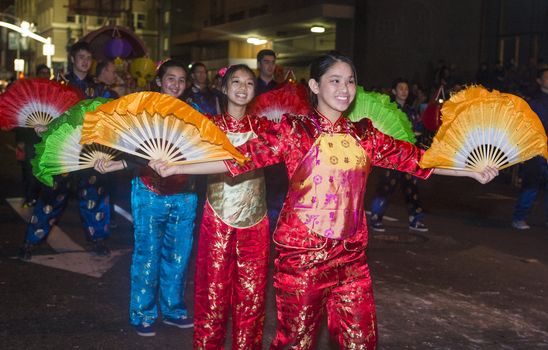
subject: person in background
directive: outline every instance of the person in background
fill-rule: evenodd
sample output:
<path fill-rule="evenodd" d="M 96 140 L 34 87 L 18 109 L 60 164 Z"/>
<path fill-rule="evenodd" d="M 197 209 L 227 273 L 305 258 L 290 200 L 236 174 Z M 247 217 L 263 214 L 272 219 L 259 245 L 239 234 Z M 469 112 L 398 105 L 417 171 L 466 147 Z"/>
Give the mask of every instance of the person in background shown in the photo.
<path fill-rule="evenodd" d="M 383 169 L 383 176 L 377 187 L 375 196 L 371 204 L 371 219 L 370 224 L 373 231 L 382 232 L 386 230 L 382 222 L 389 203 L 390 198 L 397 187 L 401 186 L 402 192 L 404 196 L 408 212 L 409 230 L 417 232 L 426 232 L 429 230 L 423 222 L 423 210 L 419 198 L 417 183 L 418 179 L 405 172 L 392 169 Z M 409 92 L 409 86 L 408 81 L 402 78 L 397 78 L 392 85 L 392 94 L 398 106 L 408 117 L 411 122 L 416 133 L 419 132 L 419 127 L 418 116 L 407 103 Z"/>
<path fill-rule="evenodd" d="M 265 49 L 258 52 L 257 57 L 257 67 L 259 71 L 259 75 L 256 86 L 255 95 L 256 96 L 269 91 L 277 87 L 278 85 L 274 79 L 274 75 L 276 66 L 276 55 L 274 51 L 267 49 Z"/>
<path fill-rule="evenodd" d="M 100 160 L 95 165 L 95 169 L 102 174 L 125 169 L 128 165 L 136 171 L 132 181 L 131 200 L 134 230 L 134 248 L 131 265 L 130 320 L 138 335 L 147 337 L 156 335 L 155 324 L 159 316 L 158 307 L 159 303 L 163 324 L 180 328 L 190 328 L 194 326 L 193 319 L 189 316 L 184 297 L 188 264 L 192 248 L 197 205 L 197 196 L 195 192 L 195 180 L 193 176 L 179 175 L 162 178 L 148 166 L 140 166 L 139 162 L 128 159 L 107 162 Z M 173 60 L 167 60 L 158 69 L 156 81 L 161 93 L 180 99 L 186 87 L 187 73 L 183 63 Z"/>
<path fill-rule="evenodd" d="M 97 97 L 95 84 L 90 74 L 89 75 L 92 63 L 92 50 L 87 42 L 80 41 L 71 46 L 69 53 L 69 55 L 71 66 L 68 74 L 61 78 L 68 84 L 74 86 L 82 91 L 86 98 L 92 98 Z"/>
<path fill-rule="evenodd" d="M 191 80 L 192 85 L 186 91 L 182 99 L 191 105 L 194 104 L 201 113 L 211 116 L 220 114 L 220 105 L 218 96 L 208 85 L 206 66 L 202 62 L 197 62 L 192 65 L 190 72 Z"/>
<path fill-rule="evenodd" d="M 287 170 L 284 163 L 279 163 L 265 169 L 265 177 L 267 193 L 267 201 L 268 213 L 271 231 L 273 231 L 279 216 L 284 199 L 288 189 Z M 275 89 L 278 85 L 274 79 L 274 75 L 276 67 L 276 55 L 273 50 L 265 49 L 258 52 L 257 57 L 257 64 L 259 71 L 259 77 L 257 80 L 257 85 L 255 91 L 256 96 Z"/>
<path fill-rule="evenodd" d="M 98 63 L 96 67 L 95 74 L 95 81 L 96 89 L 95 93 L 96 97 L 111 98 L 115 99 L 119 97 L 118 93 L 111 89 L 111 86 L 114 85 L 117 79 L 115 63 L 111 60 L 106 60 Z"/>
<path fill-rule="evenodd" d="M 514 212 L 512 218 L 512 227 L 519 230 L 525 230 L 530 229 L 530 225 L 526 221 L 528 215 L 538 195 L 540 188 L 544 188 L 546 192 L 544 205 L 546 226 L 548 227 L 548 165 L 546 159 L 539 156 L 527 161 L 521 165 L 520 174 L 522 178 L 522 186 L 518 196 Z M 531 108 L 539 117 L 543 125 L 545 130 L 548 130 L 548 68 L 539 69 L 537 76 L 537 83 L 540 88 L 536 96 L 529 103 Z"/>

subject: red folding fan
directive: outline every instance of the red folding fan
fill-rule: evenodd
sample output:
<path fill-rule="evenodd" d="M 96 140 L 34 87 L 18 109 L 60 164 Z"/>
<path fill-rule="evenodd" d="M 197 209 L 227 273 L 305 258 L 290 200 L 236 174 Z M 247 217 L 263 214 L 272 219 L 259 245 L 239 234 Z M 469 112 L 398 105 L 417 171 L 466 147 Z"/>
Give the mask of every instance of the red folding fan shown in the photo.
<path fill-rule="evenodd" d="M 33 127 L 36 125 L 46 125 L 54 119 L 58 117 L 83 98 L 82 93 L 75 88 L 58 82 L 45 79 L 21 79 L 12 84 L 4 94 L 0 95 L 0 128 L 6 130 L 16 127 Z"/>
<path fill-rule="evenodd" d="M 311 107 L 308 101 L 308 95 L 306 87 L 303 84 L 288 82 L 275 89 L 257 96 L 250 104 L 248 108 L 248 113 L 258 116 L 265 116 L 270 120 L 277 122 L 279 122 L 284 114 L 306 115 L 311 111 Z"/>

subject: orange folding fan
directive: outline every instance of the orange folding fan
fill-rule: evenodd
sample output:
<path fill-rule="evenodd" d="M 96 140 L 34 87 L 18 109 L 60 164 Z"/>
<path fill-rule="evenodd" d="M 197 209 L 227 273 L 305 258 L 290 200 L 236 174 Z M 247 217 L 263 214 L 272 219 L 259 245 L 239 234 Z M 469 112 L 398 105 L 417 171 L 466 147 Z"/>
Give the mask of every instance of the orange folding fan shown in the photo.
<path fill-rule="evenodd" d="M 496 91 L 489 91 L 480 86 L 473 86 L 454 95 L 444 103 L 442 110 L 442 125 L 433 140 L 431 148 L 427 150 L 420 161 L 420 165 L 425 168 L 437 167 L 459 169 L 475 171 L 482 171 L 486 166 L 490 166 L 502 169 L 529 159 L 538 155 L 548 158 L 547 137 L 541 121 L 524 100 L 517 96 Z"/>
<path fill-rule="evenodd" d="M 226 136 L 216 125 L 183 101 L 165 94 L 153 92 L 141 92 L 128 95 L 100 106 L 93 112 L 86 113 L 83 127 L 81 144 L 98 143 L 148 160 L 157 159 L 164 160 L 174 164 L 184 164 L 231 159 L 242 162 L 246 159 L 230 142 Z"/>

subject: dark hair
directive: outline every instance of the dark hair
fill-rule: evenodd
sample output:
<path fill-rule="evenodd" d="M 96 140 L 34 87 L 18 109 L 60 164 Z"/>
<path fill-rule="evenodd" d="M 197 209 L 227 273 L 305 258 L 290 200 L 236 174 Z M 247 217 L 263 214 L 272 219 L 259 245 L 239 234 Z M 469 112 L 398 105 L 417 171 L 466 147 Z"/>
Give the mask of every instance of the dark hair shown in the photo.
<path fill-rule="evenodd" d="M 195 72 L 196 68 L 201 67 L 202 67 L 207 70 L 207 69 L 204 63 L 200 62 L 195 62 L 197 63 L 192 64 L 190 71 L 191 74 Z"/>
<path fill-rule="evenodd" d="M 45 64 L 38 64 L 40 65 L 36 66 L 36 75 L 38 75 L 42 70 L 46 69 L 50 72 L 51 72 L 50 68 Z"/>
<path fill-rule="evenodd" d="M 274 56 L 272 57 L 276 58 L 276 55 L 274 51 L 270 49 L 262 49 L 264 50 L 260 50 L 257 55 L 257 61 L 262 61 L 262 59 L 266 56 Z"/>
<path fill-rule="evenodd" d="M 107 66 L 112 63 L 112 64 L 115 63 L 111 60 L 102 60 L 104 61 L 100 61 L 96 66 L 95 72 L 95 76 L 98 77 Z"/>
<path fill-rule="evenodd" d="M 86 51 L 90 53 L 92 53 L 90 46 L 87 42 L 81 41 L 79 41 L 71 46 L 69 52 L 70 57 L 75 58 L 76 54 L 80 51 Z"/>
<path fill-rule="evenodd" d="M 256 78 L 255 74 L 251 68 L 245 64 L 236 64 L 238 65 L 233 65 L 229 67 L 222 78 L 221 87 L 222 92 L 223 92 L 222 96 L 221 107 L 223 113 L 227 113 L 228 99 L 226 93 L 228 86 L 229 82 L 232 77 L 237 71 L 242 70 L 250 74 L 256 84 Z"/>
<path fill-rule="evenodd" d="M 544 73 L 548 71 L 548 67 L 544 67 L 542 68 L 537 70 L 537 78 L 540 79 L 541 79 Z"/>
<path fill-rule="evenodd" d="M 183 63 L 177 60 L 171 60 L 171 59 L 162 63 L 158 69 L 157 70 L 157 78 L 162 79 L 165 74 L 169 68 L 173 67 L 177 67 L 182 68 L 185 73 L 186 76 L 188 72 L 186 68 Z"/>
<path fill-rule="evenodd" d="M 393 81 L 392 84 L 392 89 L 396 89 L 398 84 L 403 83 L 407 84 L 409 86 L 410 85 L 408 80 L 404 78 L 400 77 L 399 77 Z"/>
<path fill-rule="evenodd" d="M 354 76 L 354 80 L 357 81 L 357 76 L 355 67 L 353 62 L 350 58 L 339 53 L 340 52 L 332 51 L 328 53 L 320 56 L 313 60 L 310 66 L 310 79 L 314 79 L 315 81 L 319 83 L 321 78 L 335 63 L 340 62 L 347 63 L 351 68 Z M 318 101 L 317 96 L 309 88 L 309 98 L 311 103 L 313 107 L 317 107 Z"/>

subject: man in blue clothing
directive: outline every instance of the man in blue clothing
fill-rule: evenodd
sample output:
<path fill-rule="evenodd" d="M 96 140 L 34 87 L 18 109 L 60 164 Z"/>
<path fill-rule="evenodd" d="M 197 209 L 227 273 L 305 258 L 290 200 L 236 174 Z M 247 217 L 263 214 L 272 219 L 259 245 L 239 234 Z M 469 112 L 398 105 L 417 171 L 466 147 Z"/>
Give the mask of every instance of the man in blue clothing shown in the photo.
<path fill-rule="evenodd" d="M 207 73 L 207 68 L 202 62 L 195 62 L 190 69 L 190 74 L 192 81 L 192 86 L 186 90 L 183 99 L 189 104 L 197 106 L 199 111 L 204 114 L 212 116 L 221 114 L 219 96 L 208 86 Z"/>
<path fill-rule="evenodd" d="M 530 229 L 530 225 L 527 224 L 526 219 L 542 185 L 548 191 L 548 165 L 546 159 L 538 156 L 522 164 L 520 171 L 522 182 L 522 186 L 512 218 L 512 226 L 517 229 L 522 230 Z M 540 90 L 537 96 L 529 102 L 531 108 L 539 117 L 543 125 L 545 130 L 548 130 L 548 67 L 538 71 L 537 80 Z M 548 195 L 545 196 L 545 204 L 546 224 L 548 227 Z"/>
<path fill-rule="evenodd" d="M 379 232 L 384 232 L 385 228 L 382 222 L 383 218 L 388 206 L 390 198 L 396 188 L 400 185 L 405 198 L 409 218 L 409 230 L 417 232 L 426 232 L 429 230 L 423 222 L 423 210 L 419 200 L 417 183 L 418 179 L 406 173 L 400 172 L 396 170 L 384 169 L 384 175 L 376 190 L 376 195 L 373 200 L 371 206 L 371 218 L 370 223 L 373 230 Z M 394 99 L 400 109 L 405 112 L 412 123 L 416 131 L 420 123 L 416 120 L 417 116 L 409 105 L 406 104 L 409 94 L 409 85 L 406 79 L 400 78 L 394 81 L 392 88 Z"/>
<path fill-rule="evenodd" d="M 88 43 L 84 42 L 78 42 L 71 46 L 69 53 L 71 65 L 71 70 L 64 78 L 67 83 L 80 89 L 84 94 L 86 98 L 92 98 L 97 97 L 95 89 L 95 83 L 89 73 L 92 63 L 92 53 Z"/>

